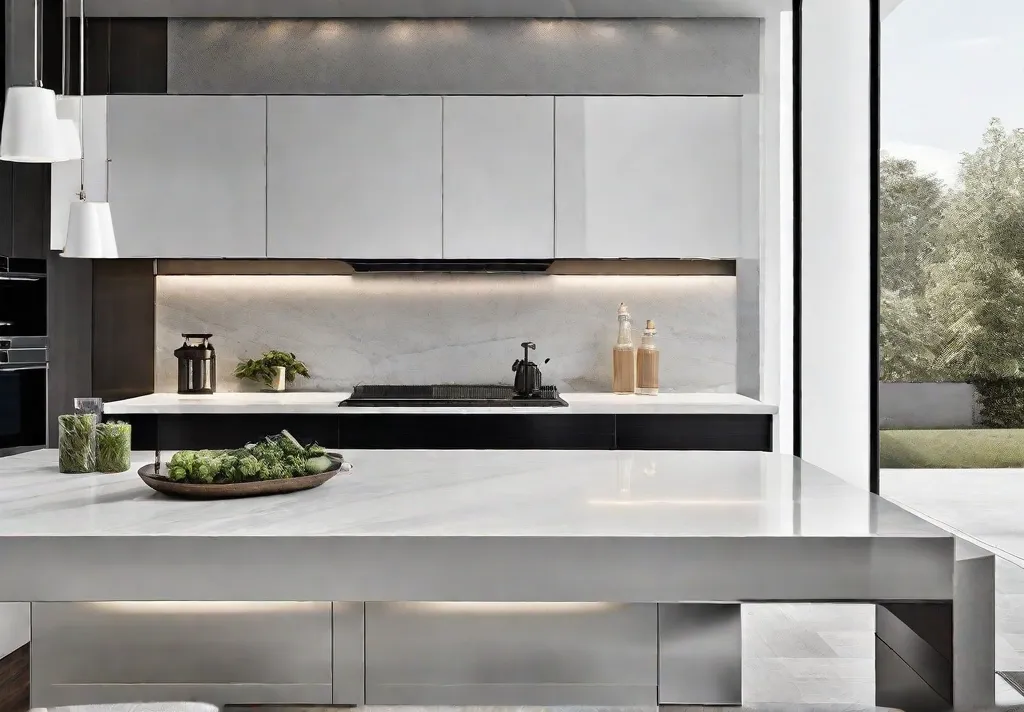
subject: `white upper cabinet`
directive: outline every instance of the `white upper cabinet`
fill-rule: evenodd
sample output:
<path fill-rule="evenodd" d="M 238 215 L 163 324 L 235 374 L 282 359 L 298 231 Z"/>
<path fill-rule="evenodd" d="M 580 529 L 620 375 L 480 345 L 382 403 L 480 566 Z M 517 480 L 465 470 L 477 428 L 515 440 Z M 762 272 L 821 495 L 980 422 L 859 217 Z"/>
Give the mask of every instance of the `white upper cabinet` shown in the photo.
<path fill-rule="evenodd" d="M 266 186 L 265 156 L 266 134 L 266 98 L 259 96 L 200 96 L 132 95 L 107 98 L 108 195 L 120 257 L 249 258 L 266 256 L 265 208 Z"/>
<path fill-rule="evenodd" d="M 736 258 L 740 246 L 742 170 L 741 159 L 741 99 L 737 97 L 560 97 L 556 99 L 556 256 L 562 258 Z"/>
<path fill-rule="evenodd" d="M 380 96 L 272 96 L 267 98 L 267 202 L 268 256 L 288 258 L 413 259 L 441 259 L 442 255 L 442 97 Z"/>
<path fill-rule="evenodd" d="M 444 98 L 443 131 L 443 256 L 447 259 L 541 259 L 554 257 L 554 98 L 541 96 L 474 96 Z"/>

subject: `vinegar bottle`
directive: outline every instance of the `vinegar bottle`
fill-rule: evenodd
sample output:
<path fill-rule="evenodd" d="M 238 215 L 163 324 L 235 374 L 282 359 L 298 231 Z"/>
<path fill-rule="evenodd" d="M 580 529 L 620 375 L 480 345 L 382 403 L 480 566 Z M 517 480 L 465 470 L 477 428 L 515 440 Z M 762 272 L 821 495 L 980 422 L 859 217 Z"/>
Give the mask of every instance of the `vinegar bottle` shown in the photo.
<path fill-rule="evenodd" d="M 640 395 L 657 395 L 659 388 L 659 351 L 653 339 L 656 333 L 654 320 L 647 320 L 645 329 L 642 336 L 640 346 L 637 351 L 637 384 L 636 393 Z"/>
<path fill-rule="evenodd" d="M 617 394 L 631 394 L 635 393 L 636 375 L 636 360 L 635 351 L 632 339 L 632 330 L 630 316 L 628 309 L 624 303 L 620 303 L 618 310 L 618 335 L 617 342 L 613 348 L 613 392 Z"/>

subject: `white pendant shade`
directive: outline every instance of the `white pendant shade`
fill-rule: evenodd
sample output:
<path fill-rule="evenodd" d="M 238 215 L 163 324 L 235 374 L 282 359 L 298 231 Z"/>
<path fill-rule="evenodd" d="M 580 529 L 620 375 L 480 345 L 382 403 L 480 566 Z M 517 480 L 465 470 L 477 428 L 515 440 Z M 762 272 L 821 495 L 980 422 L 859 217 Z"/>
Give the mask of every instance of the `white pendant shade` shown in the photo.
<path fill-rule="evenodd" d="M 79 135 L 78 124 L 74 121 L 78 113 L 78 102 L 77 97 L 60 96 L 56 98 L 56 115 L 58 119 L 58 132 L 60 140 L 60 161 L 77 160 L 82 159 L 82 147 Z"/>
<path fill-rule="evenodd" d="M 103 202 L 76 201 L 71 203 L 70 208 L 66 243 L 61 256 L 65 257 L 95 259 L 110 259 L 118 257 L 111 216 L 109 203 Z"/>
<path fill-rule="evenodd" d="M 66 150 L 61 138 L 61 130 L 58 124 L 54 91 L 39 87 L 10 87 L 7 92 L 0 138 L 0 160 L 33 163 L 51 163 L 62 160 Z"/>

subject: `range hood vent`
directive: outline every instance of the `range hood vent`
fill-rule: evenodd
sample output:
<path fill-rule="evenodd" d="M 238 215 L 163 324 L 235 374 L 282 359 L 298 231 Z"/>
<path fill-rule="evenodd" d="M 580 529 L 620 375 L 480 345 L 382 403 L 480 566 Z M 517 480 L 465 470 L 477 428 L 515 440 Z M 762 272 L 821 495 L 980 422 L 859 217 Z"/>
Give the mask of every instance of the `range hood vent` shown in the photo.
<path fill-rule="evenodd" d="M 552 259 L 532 260 L 445 260 L 346 260 L 356 273 L 397 273 L 420 272 L 474 273 L 545 273 L 552 263 Z"/>

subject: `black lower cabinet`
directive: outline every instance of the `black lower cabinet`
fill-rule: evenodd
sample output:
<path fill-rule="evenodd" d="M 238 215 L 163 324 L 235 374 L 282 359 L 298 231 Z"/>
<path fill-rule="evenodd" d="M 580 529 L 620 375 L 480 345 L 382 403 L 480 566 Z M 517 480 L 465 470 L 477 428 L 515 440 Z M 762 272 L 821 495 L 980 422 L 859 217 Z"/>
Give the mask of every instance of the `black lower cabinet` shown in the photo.
<path fill-rule="evenodd" d="M 678 415 L 616 415 L 615 450 L 695 450 L 772 451 L 772 438 L 771 417 L 762 415 L 682 414 Z"/>
<path fill-rule="evenodd" d="M 133 448 L 140 450 L 216 449 L 236 447 L 286 429 L 302 442 L 316 442 L 328 448 L 361 449 L 519 449 L 606 450 L 707 450 L 770 451 L 772 447 L 771 415 L 682 415 L 494 414 L 480 415 L 382 414 L 308 415 L 271 414 L 251 415 L 169 415 L 119 416 L 133 425 Z"/>
<path fill-rule="evenodd" d="M 362 416 L 345 415 L 340 418 L 340 446 L 344 448 L 372 449 L 613 449 L 615 438 L 615 415 L 516 415 L 400 415 L 374 414 Z"/>

